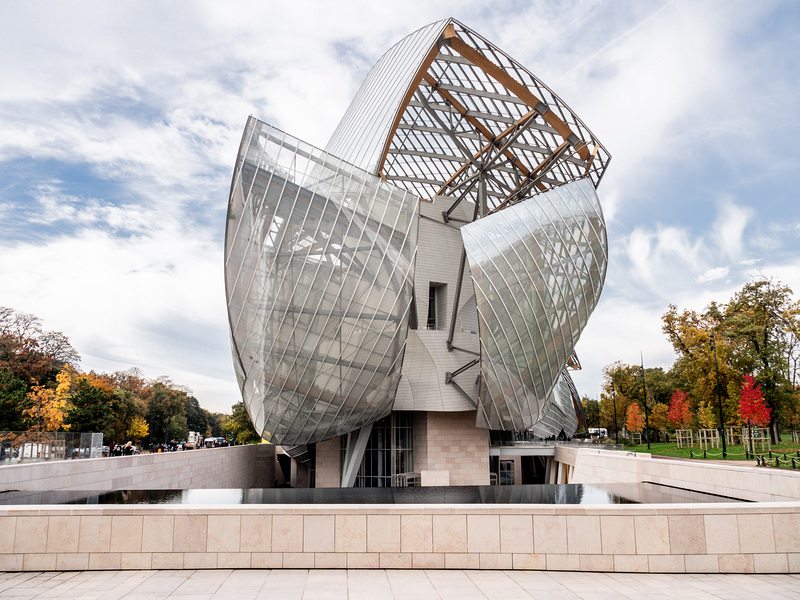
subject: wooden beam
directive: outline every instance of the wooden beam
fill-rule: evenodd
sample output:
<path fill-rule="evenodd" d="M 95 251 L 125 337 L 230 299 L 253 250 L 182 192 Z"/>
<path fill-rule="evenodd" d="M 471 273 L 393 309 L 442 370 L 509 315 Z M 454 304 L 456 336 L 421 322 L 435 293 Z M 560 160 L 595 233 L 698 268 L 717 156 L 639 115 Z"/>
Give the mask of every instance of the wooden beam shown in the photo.
<path fill-rule="evenodd" d="M 478 120 L 467 115 L 467 109 L 451 94 L 445 90 L 439 89 L 437 80 L 427 72 L 423 78 L 437 93 L 451 105 L 482 135 L 489 141 L 478 153 L 473 155 L 472 160 L 476 160 L 493 146 L 498 148 L 502 145 L 498 143 L 518 127 L 526 122 L 536 114 L 533 110 L 528 112 L 515 123 L 496 136 Z M 434 195 L 439 195 L 468 168 L 472 161 L 466 161 Z M 518 160 L 514 153 L 507 149 L 503 153 L 526 177 L 530 174 L 530 170 Z"/>
<path fill-rule="evenodd" d="M 525 183 L 541 175 L 549 169 L 555 161 L 569 146 L 569 142 L 566 140 L 559 145 L 559 147 L 555 150 L 542 161 L 536 167 L 529 175 Z M 501 209 L 508 204 L 514 195 L 515 194 L 510 194 L 491 212 L 495 212 Z M 538 181 L 533 184 L 541 191 L 545 191 L 547 187 Z"/>
<path fill-rule="evenodd" d="M 450 47 L 509 90 L 532 108 L 538 105 L 541 101 L 525 86 L 515 79 L 503 69 L 489 60 L 486 56 L 454 35 L 448 38 Z M 543 119 L 550 125 L 566 140 L 574 133 L 570 128 L 561 118 L 548 108 L 547 112 L 543 115 Z M 588 149 L 585 144 L 576 149 L 580 156 L 586 161 L 589 157 Z"/>
<path fill-rule="evenodd" d="M 416 91 L 423 77 L 427 72 L 439 52 L 438 43 L 433 45 L 428 54 L 423 61 L 420 67 L 408 88 L 395 116 L 394 120 L 387 135 L 385 144 L 381 154 L 380 162 L 377 170 L 377 174 L 384 178 L 383 170 L 390 145 L 396 133 L 399 124 L 405 112 L 408 105 Z M 445 29 L 445 35 L 452 29 L 451 35 L 454 35 L 455 30 L 452 24 Z"/>

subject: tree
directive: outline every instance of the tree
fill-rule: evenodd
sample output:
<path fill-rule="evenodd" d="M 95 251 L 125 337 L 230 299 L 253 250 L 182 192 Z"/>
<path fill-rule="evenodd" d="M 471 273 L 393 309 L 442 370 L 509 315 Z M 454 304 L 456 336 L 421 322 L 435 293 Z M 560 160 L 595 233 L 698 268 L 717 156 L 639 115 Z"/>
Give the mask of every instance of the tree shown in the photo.
<path fill-rule="evenodd" d="M 771 409 L 770 430 L 773 443 L 780 441 L 778 417 L 783 405 L 791 401 L 795 391 L 792 384 L 792 364 L 796 362 L 798 348 L 797 339 L 800 328 L 800 303 L 792 300 L 792 291 L 789 287 L 765 278 L 761 278 L 744 286 L 720 312 L 727 335 L 737 344 L 737 348 L 746 368 L 746 373 L 752 373 L 762 388 L 767 407 Z"/>
<path fill-rule="evenodd" d="M 586 419 L 586 427 L 600 427 L 600 403 L 596 400 L 591 399 L 587 397 L 583 397 L 581 401 Z"/>
<path fill-rule="evenodd" d="M 652 427 L 658 431 L 666 431 L 668 427 L 668 421 L 669 407 L 665 404 L 659 403 L 654 406 L 649 419 L 651 427 Z"/>
<path fill-rule="evenodd" d="M 207 413 L 208 425 L 208 430 L 211 437 L 221 437 L 223 434 L 222 425 L 225 419 L 229 418 L 229 416 L 221 413 Z"/>
<path fill-rule="evenodd" d="M 129 437 L 128 432 L 137 417 L 142 417 L 145 413 L 145 402 L 130 390 L 113 387 L 110 393 L 114 415 L 114 421 L 110 429 L 110 437 L 111 441 L 123 442 Z"/>
<path fill-rule="evenodd" d="M 132 420 L 129 428 L 126 432 L 126 437 L 135 441 L 138 446 L 141 439 L 149 435 L 149 427 L 143 416 L 135 416 Z"/>
<path fill-rule="evenodd" d="M 688 309 L 679 314 L 675 305 L 670 305 L 669 310 L 662 317 L 662 329 L 672 344 L 678 357 L 670 371 L 677 388 L 685 390 L 697 407 L 701 402 L 717 403 L 717 382 L 719 381 L 720 395 L 723 401 L 723 409 L 726 423 L 733 422 L 738 416 L 738 411 L 733 398 L 738 397 L 738 387 L 745 368 L 733 342 L 730 338 L 720 333 L 722 326 L 719 306 L 713 302 L 703 314 Z M 712 331 L 715 333 L 716 365 L 711 340 Z M 717 380 L 717 368 L 719 373 L 719 380 Z"/>
<path fill-rule="evenodd" d="M 688 395 L 682 390 L 676 390 L 673 394 L 670 403 L 668 413 L 668 418 L 675 428 L 688 428 L 693 418 L 690 406 L 690 400 Z"/>
<path fill-rule="evenodd" d="M 716 425 L 716 412 L 711 402 L 705 399 L 704 401 L 700 402 L 697 409 L 697 419 L 701 428 L 706 429 L 713 429 Z"/>
<path fill-rule="evenodd" d="M 37 431 L 53 431 L 57 430 L 63 420 L 63 415 L 60 411 L 57 420 L 56 429 L 47 428 L 54 417 L 52 407 L 55 397 L 55 390 L 42 386 L 36 385 L 26 394 L 29 406 L 22 411 L 30 426 Z"/>
<path fill-rule="evenodd" d="M 105 437 L 109 435 L 110 428 L 114 421 L 114 415 L 111 396 L 108 389 L 95 384 L 96 380 L 87 375 L 83 375 L 78 378 L 75 391 L 70 398 L 70 402 L 65 414 L 64 423 L 70 426 L 71 431 L 80 432 L 103 432 Z"/>
<path fill-rule="evenodd" d="M 744 379 L 741 395 L 740 406 L 740 414 L 742 421 L 755 424 L 760 427 L 766 427 L 770 421 L 770 414 L 771 410 L 765 404 L 760 385 L 755 383 L 755 379 L 748 374 Z"/>
<path fill-rule="evenodd" d="M 232 406 L 232 412 L 231 416 L 224 420 L 222 424 L 223 433 L 234 437 L 239 444 L 258 443 L 261 441 L 261 437 L 255 429 L 252 424 L 243 401 L 240 401 Z"/>
<path fill-rule="evenodd" d="M 32 384 L 43 385 L 54 378 L 59 369 L 66 366 L 77 367 L 80 357 L 63 333 L 54 331 L 43 331 L 41 324 L 41 319 L 31 314 L 18 312 L 6 307 L 0 307 L 0 367 L 9 368 L 16 378 Z"/>
<path fill-rule="evenodd" d="M 24 429 L 24 411 L 27 391 L 27 386 L 26 382 L 20 379 L 16 378 L 10 369 L 6 367 L 0 367 L 0 430 L 7 431 L 19 431 Z"/>
<path fill-rule="evenodd" d="M 209 429 L 208 416 L 207 412 L 200 405 L 198 400 L 193 396 L 187 396 L 184 408 L 186 419 L 186 427 L 188 431 L 197 431 L 207 437 L 210 433 Z"/>
<path fill-rule="evenodd" d="M 65 413 L 71 392 L 73 372 L 71 367 L 66 366 L 56 375 L 55 388 L 36 385 L 27 393 L 28 407 L 23 411 L 29 423 L 33 425 L 37 431 L 59 431 L 70 427 L 64 424 Z"/>
<path fill-rule="evenodd" d="M 150 431 L 151 440 L 161 443 L 167 443 L 172 433 L 172 421 L 183 414 L 187 392 L 166 378 L 160 378 L 151 385 L 147 393 L 147 408 L 146 417 Z"/>
<path fill-rule="evenodd" d="M 640 432 L 644 429 L 645 425 L 644 417 L 640 407 L 639 407 L 638 403 L 633 402 L 628 405 L 626 413 L 626 426 L 629 431 L 636 431 Z"/>
<path fill-rule="evenodd" d="M 615 423 L 620 428 L 624 426 L 626 413 L 628 405 L 640 397 L 641 389 L 636 382 L 636 367 L 619 362 L 604 367 L 603 387 L 600 400 L 600 416 L 602 425 L 610 430 L 614 429 Z"/>

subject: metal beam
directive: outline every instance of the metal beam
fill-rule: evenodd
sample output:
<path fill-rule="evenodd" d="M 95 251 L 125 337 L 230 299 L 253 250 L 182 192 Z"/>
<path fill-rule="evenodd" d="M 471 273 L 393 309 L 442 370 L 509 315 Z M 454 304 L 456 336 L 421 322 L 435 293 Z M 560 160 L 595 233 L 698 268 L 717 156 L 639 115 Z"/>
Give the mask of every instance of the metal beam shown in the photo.
<path fill-rule="evenodd" d="M 453 341 L 455 330 L 455 325 L 458 312 L 458 309 L 464 274 L 466 261 L 466 252 L 465 248 L 462 248 L 459 269 L 457 277 L 454 302 L 451 317 L 447 342 L 447 347 L 448 351 L 453 351 Z"/>
<path fill-rule="evenodd" d="M 360 429 L 356 432 L 351 432 L 347 434 L 345 454 L 342 472 L 341 488 L 353 487 L 365 452 L 366 446 L 374 424 L 370 423 Z"/>

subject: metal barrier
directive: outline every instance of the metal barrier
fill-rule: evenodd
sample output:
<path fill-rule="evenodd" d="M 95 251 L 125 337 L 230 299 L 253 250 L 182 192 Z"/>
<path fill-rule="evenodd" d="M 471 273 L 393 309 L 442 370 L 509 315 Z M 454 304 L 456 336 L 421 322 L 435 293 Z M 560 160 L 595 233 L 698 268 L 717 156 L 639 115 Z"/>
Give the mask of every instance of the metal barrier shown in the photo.
<path fill-rule="evenodd" d="M 0 466 L 24 463 L 91 458 L 99 458 L 103 456 L 103 433 L 13 431 L 0 431 Z"/>

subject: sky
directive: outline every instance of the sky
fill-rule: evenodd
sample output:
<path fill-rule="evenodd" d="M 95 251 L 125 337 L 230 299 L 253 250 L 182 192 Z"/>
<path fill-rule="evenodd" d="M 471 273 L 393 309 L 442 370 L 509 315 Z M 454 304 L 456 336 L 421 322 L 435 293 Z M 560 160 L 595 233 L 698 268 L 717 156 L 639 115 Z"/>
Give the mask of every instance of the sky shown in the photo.
<path fill-rule="evenodd" d="M 46 329 L 64 332 L 82 357 L 82 369 L 108 372 L 138 367 L 148 377 L 166 376 L 191 389 L 206 409 L 225 413 L 240 399 L 231 360 L 223 282 L 223 240 L 228 190 L 239 142 L 248 114 L 323 148 L 372 64 L 396 41 L 428 23 L 451 15 L 503 49 L 551 87 L 602 141 L 613 157 L 598 191 L 608 228 L 609 264 L 603 295 L 576 348 L 584 369 L 573 375 L 580 394 L 598 398 L 604 367 L 616 361 L 668 368 L 676 357 L 661 330 L 661 317 L 670 304 L 701 311 L 711 300 L 726 302 L 747 282 L 763 275 L 790 286 L 800 298 L 800 211 L 797 206 L 800 147 L 800 2 L 786 1 L 697 0 L 445 1 L 412 0 L 123 2 L 119 0 L 0 2 L 0 305 L 40 316 Z"/>

